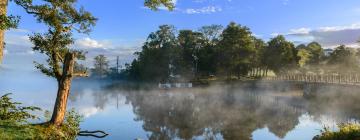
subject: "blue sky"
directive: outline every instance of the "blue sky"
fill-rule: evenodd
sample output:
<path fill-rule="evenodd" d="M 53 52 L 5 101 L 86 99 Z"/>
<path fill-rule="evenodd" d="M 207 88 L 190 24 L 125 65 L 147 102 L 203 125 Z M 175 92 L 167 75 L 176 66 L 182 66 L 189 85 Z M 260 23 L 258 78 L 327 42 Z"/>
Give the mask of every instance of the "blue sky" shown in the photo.
<path fill-rule="evenodd" d="M 340 44 L 345 44 L 351 46 L 358 46 L 356 42 L 360 36 L 360 0 L 249 0 L 176 0 L 176 9 L 170 12 L 162 8 L 155 12 L 143 7 L 143 0 L 79 0 L 78 5 L 82 5 L 95 16 L 99 18 L 98 22 L 91 35 L 75 35 L 76 40 L 75 46 L 89 51 L 90 58 L 94 55 L 104 53 L 109 55 L 110 59 L 114 59 L 116 55 L 120 55 L 121 59 L 125 62 L 129 61 L 133 58 L 132 53 L 140 48 L 142 43 L 150 32 L 155 31 L 159 25 L 166 24 L 171 24 L 180 29 L 197 29 L 203 25 L 218 24 L 225 26 L 232 21 L 249 27 L 254 34 L 262 39 L 267 40 L 277 34 L 284 34 L 288 39 L 298 43 L 305 43 L 311 41 L 318 41 L 325 47 L 333 47 Z M 8 31 L 6 35 L 7 46 L 7 56 L 19 52 L 34 54 L 30 49 L 31 44 L 27 42 L 27 35 L 33 32 L 38 32 L 45 31 L 46 27 L 36 22 L 32 16 L 28 15 L 19 7 L 11 3 L 8 10 L 11 15 L 19 15 L 22 17 L 19 29 Z M 24 47 L 29 49 L 21 49 Z"/>

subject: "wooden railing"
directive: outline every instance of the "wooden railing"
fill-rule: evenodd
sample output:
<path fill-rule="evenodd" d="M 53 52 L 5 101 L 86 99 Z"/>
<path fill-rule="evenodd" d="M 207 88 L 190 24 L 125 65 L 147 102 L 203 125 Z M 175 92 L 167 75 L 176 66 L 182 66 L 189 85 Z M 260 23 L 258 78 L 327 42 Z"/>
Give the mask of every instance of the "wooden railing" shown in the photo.
<path fill-rule="evenodd" d="M 339 84 L 356 85 L 360 85 L 360 75 L 334 75 L 336 74 L 330 75 L 310 75 L 297 74 L 293 75 L 283 75 L 271 77 L 264 77 L 263 80 L 278 81 L 292 81 L 299 82 L 316 83 L 320 83 Z"/>

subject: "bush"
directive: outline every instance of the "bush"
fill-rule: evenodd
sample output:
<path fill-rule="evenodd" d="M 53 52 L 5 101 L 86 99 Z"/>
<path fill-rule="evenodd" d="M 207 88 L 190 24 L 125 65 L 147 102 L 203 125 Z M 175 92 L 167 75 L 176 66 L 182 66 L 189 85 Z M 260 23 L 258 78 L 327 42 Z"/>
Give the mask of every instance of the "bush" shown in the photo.
<path fill-rule="evenodd" d="M 80 123 L 83 117 L 80 115 L 73 109 L 67 112 L 64 122 L 61 126 L 57 126 L 46 124 L 36 125 L 30 124 L 26 121 L 29 119 L 39 118 L 34 115 L 30 114 L 29 111 L 35 111 L 41 109 L 37 107 L 21 107 L 21 103 L 13 102 L 9 96 L 11 94 L 6 94 L 0 97 L 0 138 L 3 139 L 15 140 L 22 139 L 41 139 L 39 140 L 45 139 L 56 140 L 60 139 L 65 140 L 75 140 L 80 130 Z M 45 117 L 50 118 L 50 112 L 45 112 Z"/>
<path fill-rule="evenodd" d="M 11 102 L 12 98 L 9 97 L 10 93 L 9 93 L 0 97 L 0 120 L 3 121 L 9 121 L 22 122 L 26 122 L 26 120 L 31 119 L 36 119 L 37 117 L 29 113 L 29 111 L 32 111 L 41 110 L 40 108 L 31 106 L 26 107 L 20 106 L 22 104 L 17 102 Z"/>
<path fill-rule="evenodd" d="M 335 132 L 330 131 L 330 129 L 326 127 L 322 130 L 321 129 L 321 134 L 314 137 L 313 140 L 360 140 L 360 125 L 358 124 L 344 123 L 346 124 L 342 124 L 338 125 L 339 129 L 339 131 Z"/>

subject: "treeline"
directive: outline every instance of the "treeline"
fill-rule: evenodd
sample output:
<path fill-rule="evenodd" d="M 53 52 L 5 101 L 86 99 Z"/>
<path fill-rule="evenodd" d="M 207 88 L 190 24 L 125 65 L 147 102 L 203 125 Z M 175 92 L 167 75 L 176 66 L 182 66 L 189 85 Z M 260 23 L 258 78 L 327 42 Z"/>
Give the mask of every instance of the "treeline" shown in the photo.
<path fill-rule="evenodd" d="M 261 39 L 254 36 L 248 27 L 231 22 L 228 26 L 224 28 L 220 25 L 203 26 L 198 30 L 181 30 L 177 31 L 174 26 L 168 25 L 161 25 L 157 31 L 151 33 L 142 47 L 142 51 L 135 53 L 137 57 L 131 64 L 127 64 L 125 68 L 120 72 L 121 77 L 125 77 L 129 80 L 156 82 L 161 82 L 175 80 L 180 81 L 189 80 L 197 78 L 207 78 L 212 77 L 223 78 L 262 77 L 270 74 L 275 75 L 294 73 L 311 73 L 315 74 L 344 73 L 356 73 L 359 69 L 359 63 L 360 51 L 342 45 L 333 50 L 328 50 L 325 52 L 321 45 L 316 42 L 296 46 L 291 42 L 286 40 L 284 36 L 279 35 L 266 42 Z"/>

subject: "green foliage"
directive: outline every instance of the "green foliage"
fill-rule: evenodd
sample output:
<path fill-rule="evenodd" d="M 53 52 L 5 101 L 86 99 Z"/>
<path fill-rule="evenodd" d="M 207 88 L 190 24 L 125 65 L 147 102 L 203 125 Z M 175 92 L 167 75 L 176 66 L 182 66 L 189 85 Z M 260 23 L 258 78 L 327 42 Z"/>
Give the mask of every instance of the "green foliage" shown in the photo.
<path fill-rule="evenodd" d="M 294 46 L 294 44 L 286 40 L 284 36 L 280 35 L 276 37 L 271 39 L 268 43 L 268 48 L 266 52 L 266 56 L 270 59 L 267 59 L 266 63 L 268 64 L 270 69 L 271 69 L 276 73 L 285 73 L 292 68 L 296 67 L 298 62 L 297 51 Z"/>
<path fill-rule="evenodd" d="M 304 67 L 309 62 L 311 58 L 311 54 L 308 50 L 304 49 L 299 49 L 298 52 L 297 56 L 300 58 L 299 62 L 298 62 L 300 67 Z"/>
<path fill-rule="evenodd" d="M 325 56 L 324 51 L 320 44 L 316 42 L 311 42 L 306 46 L 303 44 L 299 45 L 296 49 L 298 50 L 298 54 L 297 55 L 299 58 L 300 59 L 299 62 L 300 67 L 309 66 L 319 65 L 321 63 Z"/>
<path fill-rule="evenodd" d="M 176 31 L 174 27 L 170 25 L 161 25 L 158 31 L 154 32 L 149 35 L 147 40 L 144 44 L 142 52 L 138 52 L 134 53 L 139 57 L 131 63 L 131 67 L 129 67 L 128 72 L 132 79 L 136 80 L 151 81 L 165 81 L 169 76 L 170 70 L 169 66 L 170 62 L 176 59 L 176 49 L 174 49 L 176 45 L 176 38 L 175 33 Z"/>
<path fill-rule="evenodd" d="M 41 110 L 40 108 L 31 106 L 21 106 L 20 107 L 21 103 L 15 102 L 12 101 L 12 98 L 9 97 L 10 93 L 8 94 L 6 94 L 0 97 L 0 121 L 6 121 L 21 122 L 25 122 L 29 119 L 34 119 L 38 118 L 36 116 L 29 113 L 29 111 L 34 111 Z"/>
<path fill-rule="evenodd" d="M 177 33 L 174 27 L 170 25 L 164 25 L 160 26 L 158 31 L 151 33 L 145 43 L 141 52 L 136 52 L 137 58 L 130 64 L 126 64 L 126 69 L 121 72 L 122 75 L 132 80 L 143 81 L 156 82 L 176 80 L 197 80 L 200 78 L 205 78 L 216 77 L 216 79 L 232 78 L 239 79 L 242 77 L 248 78 L 247 76 L 258 78 L 269 74 L 276 75 L 295 73 L 338 74 L 345 74 L 354 73 L 360 69 L 359 65 L 360 49 L 351 49 L 344 46 L 339 46 L 329 56 L 325 56 L 325 52 L 320 44 L 316 42 L 312 42 L 306 45 L 302 44 L 297 47 L 283 36 L 279 35 L 266 42 L 253 36 L 249 28 L 232 22 L 222 31 L 222 26 L 218 25 L 203 26 L 198 31 L 188 30 L 181 30 Z"/>
<path fill-rule="evenodd" d="M 218 45 L 220 61 L 219 60 L 220 71 L 223 71 L 226 75 L 230 76 L 232 72 L 237 74 L 237 76 L 242 75 L 247 75 L 247 74 L 251 67 L 251 58 L 250 56 L 255 53 L 255 47 L 252 45 L 253 39 L 249 28 L 237 24 L 233 22 L 231 22 L 224 30 L 221 35 L 221 39 Z"/>
<path fill-rule="evenodd" d="M 223 29 L 223 27 L 224 26 L 220 25 L 212 24 L 214 25 L 204 26 L 199 29 L 200 34 L 201 32 L 205 38 L 206 44 L 207 42 L 207 46 L 215 45 L 217 44 L 219 40 L 219 36 L 220 36 Z"/>
<path fill-rule="evenodd" d="M 108 72 L 109 62 L 105 56 L 103 55 L 99 55 L 95 57 L 94 60 L 94 65 L 93 74 L 101 77 L 105 76 Z"/>
<path fill-rule="evenodd" d="M 44 1 L 44 3 L 34 5 L 32 0 L 15 0 L 16 4 L 24 8 L 26 12 L 33 15 L 39 22 L 43 23 L 48 26 L 48 32 L 43 34 L 39 33 L 36 33 L 30 36 L 30 41 L 34 44 L 33 49 L 34 51 L 38 51 L 48 56 L 47 65 L 35 63 L 35 67 L 41 70 L 45 74 L 52 77 L 56 77 L 59 81 L 59 78 L 62 74 L 62 68 L 64 61 L 66 53 L 75 53 L 78 59 L 84 59 L 83 52 L 75 50 L 68 48 L 74 41 L 72 37 L 72 32 L 76 31 L 80 33 L 88 33 L 91 31 L 91 27 L 94 26 L 97 19 L 94 17 L 82 7 L 80 9 L 76 9 L 75 2 L 76 4 L 76 0 L 57 1 Z"/>
<path fill-rule="evenodd" d="M 19 124 L 17 123 L 1 123 L 0 121 L 0 137 L 3 139 L 15 140 L 20 139 L 49 139 L 53 140 L 57 139 L 68 140 L 75 140 L 80 130 L 79 125 L 81 121 L 82 117 L 75 112 L 75 111 L 72 110 L 68 112 L 65 119 L 65 121 L 62 126 L 46 125 L 48 124 L 40 125 Z"/>
<path fill-rule="evenodd" d="M 82 121 L 83 117 L 80 115 L 73 109 L 67 112 L 63 125 L 59 126 L 50 125 L 46 124 L 38 125 L 34 125 L 26 123 L 29 119 L 37 119 L 38 117 L 29 113 L 31 112 L 41 110 L 40 108 L 36 107 L 29 106 L 23 107 L 25 106 L 21 106 L 20 107 L 21 103 L 15 102 L 8 96 L 11 94 L 6 94 L 0 97 L 0 138 L 3 139 L 15 140 L 20 139 L 57 139 L 72 140 L 76 139 L 76 137 L 80 130 L 80 122 Z M 47 110 L 45 114 L 50 114 Z M 45 115 L 45 119 L 50 117 Z"/>
<path fill-rule="evenodd" d="M 162 5 L 169 9 L 169 10 L 173 10 L 175 7 L 175 6 L 172 0 L 145 0 L 144 4 L 147 8 L 148 7 L 153 10 L 158 10 L 158 7 Z"/>
<path fill-rule="evenodd" d="M 83 116 L 79 114 L 74 110 L 76 109 L 72 109 L 66 113 L 65 120 L 63 125 L 64 125 L 68 127 L 63 127 L 62 130 L 67 133 L 68 136 L 75 137 L 80 131 L 80 123 L 82 122 L 83 118 Z"/>
<path fill-rule="evenodd" d="M 4 15 L 0 15 L 0 30 L 7 30 L 11 28 L 17 28 L 20 18 L 19 16 L 11 16 L 13 15 L 8 16 Z"/>
<path fill-rule="evenodd" d="M 314 137 L 313 140 L 360 140 L 360 125 L 358 124 L 344 123 L 346 124 L 342 124 L 338 125 L 339 129 L 339 131 L 335 132 L 330 131 L 330 129 L 326 127 L 322 130 L 320 135 Z"/>

